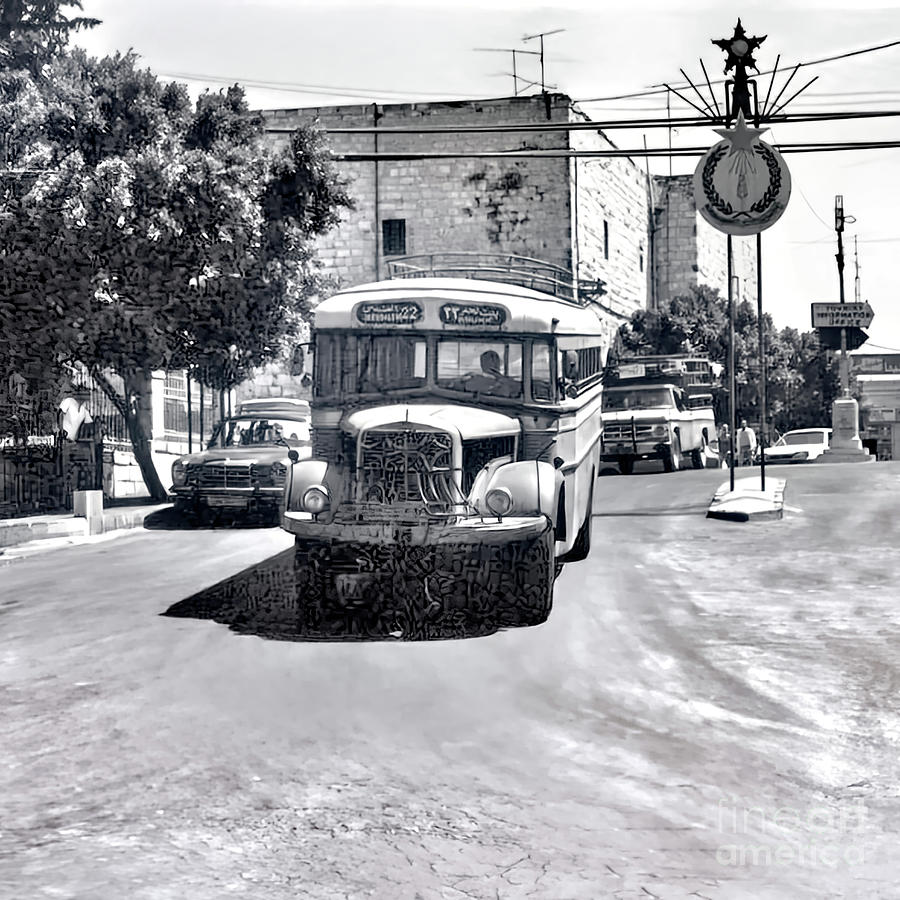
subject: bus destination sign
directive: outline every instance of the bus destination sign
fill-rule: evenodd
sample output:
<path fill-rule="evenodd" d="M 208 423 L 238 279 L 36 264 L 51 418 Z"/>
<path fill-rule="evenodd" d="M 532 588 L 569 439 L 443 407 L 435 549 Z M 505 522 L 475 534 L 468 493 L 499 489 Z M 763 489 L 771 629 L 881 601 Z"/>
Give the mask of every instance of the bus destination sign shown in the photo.
<path fill-rule="evenodd" d="M 440 307 L 440 320 L 443 324 L 459 327 L 477 328 L 502 326 L 506 319 L 506 311 L 503 307 L 491 305 L 476 305 L 446 304 Z"/>
<path fill-rule="evenodd" d="M 363 303 L 356 307 L 356 317 L 359 322 L 366 325 L 382 325 L 387 326 L 410 325 L 421 321 L 423 314 L 422 307 L 417 303 L 410 301 L 401 301 L 397 302 Z"/>

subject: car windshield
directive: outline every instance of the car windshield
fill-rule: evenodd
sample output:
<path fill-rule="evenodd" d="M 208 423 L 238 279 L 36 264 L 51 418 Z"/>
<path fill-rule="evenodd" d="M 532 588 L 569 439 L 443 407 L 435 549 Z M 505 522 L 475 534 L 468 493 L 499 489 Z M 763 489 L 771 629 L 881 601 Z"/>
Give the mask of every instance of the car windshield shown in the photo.
<path fill-rule="evenodd" d="M 811 431 L 809 432 L 797 432 L 785 434 L 778 442 L 777 446 L 794 445 L 824 444 L 826 440 L 825 433 Z"/>
<path fill-rule="evenodd" d="M 209 448 L 270 445 L 280 444 L 297 445 L 307 444 L 310 440 L 310 430 L 307 422 L 271 417 L 241 417 L 230 419 L 218 425 L 209 443 Z"/>
<path fill-rule="evenodd" d="M 619 411 L 660 407 L 672 407 L 674 404 L 670 388 L 653 388 L 651 389 L 606 390 L 603 395 L 602 404 L 602 411 Z"/>
<path fill-rule="evenodd" d="M 442 340 L 438 342 L 437 385 L 443 388 L 510 398 L 521 398 L 523 394 L 522 371 L 522 344 L 514 341 L 482 340 Z"/>

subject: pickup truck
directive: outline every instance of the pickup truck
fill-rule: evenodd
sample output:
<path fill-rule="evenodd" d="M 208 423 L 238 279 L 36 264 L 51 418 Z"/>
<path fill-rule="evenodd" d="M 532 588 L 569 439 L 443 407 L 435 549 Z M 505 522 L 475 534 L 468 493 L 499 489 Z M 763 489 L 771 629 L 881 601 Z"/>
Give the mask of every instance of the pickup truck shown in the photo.
<path fill-rule="evenodd" d="M 688 458 L 695 469 L 719 464 L 709 445 L 717 440 L 712 393 L 686 389 L 671 372 L 649 377 L 641 372 L 630 377 L 624 366 L 619 378 L 604 388 L 601 412 L 602 425 L 601 446 L 601 460 L 617 463 L 622 474 L 631 474 L 636 460 L 661 460 L 665 471 L 672 472 L 684 467 Z"/>

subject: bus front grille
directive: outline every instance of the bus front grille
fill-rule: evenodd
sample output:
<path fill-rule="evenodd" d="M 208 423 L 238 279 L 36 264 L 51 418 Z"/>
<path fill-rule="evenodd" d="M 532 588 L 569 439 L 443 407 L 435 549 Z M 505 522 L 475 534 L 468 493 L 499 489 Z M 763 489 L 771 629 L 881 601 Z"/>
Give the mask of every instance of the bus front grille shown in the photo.
<path fill-rule="evenodd" d="M 360 437 L 357 476 L 360 502 L 389 505 L 411 503 L 450 505 L 460 502 L 461 497 L 452 465 L 452 438 L 447 432 L 433 430 L 395 428 L 371 429 Z"/>

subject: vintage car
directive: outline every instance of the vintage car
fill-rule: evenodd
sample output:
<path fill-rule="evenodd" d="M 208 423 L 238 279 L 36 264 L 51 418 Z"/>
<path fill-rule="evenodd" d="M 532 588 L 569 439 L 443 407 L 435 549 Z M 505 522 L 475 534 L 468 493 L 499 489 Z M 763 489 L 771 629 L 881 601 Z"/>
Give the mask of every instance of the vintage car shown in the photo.
<path fill-rule="evenodd" d="M 227 515 L 232 518 L 240 516 L 263 520 L 275 524 L 279 523 L 288 468 L 293 454 L 302 459 L 311 455 L 310 425 L 307 417 L 288 410 L 266 412 L 259 408 L 251 413 L 243 413 L 225 420 L 216 426 L 206 450 L 181 457 L 173 464 L 171 493 L 176 511 L 207 521 Z"/>
<path fill-rule="evenodd" d="M 793 463 L 800 463 L 813 462 L 829 448 L 830 444 L 832 429 L 824 427 L 816 427 L 786 432 L 776 443 L 764 450 L 766 464 Z"/>
<path fill-rule="evenodd" d="M 237 415 L 252 415 L 258 412 L 264 412 L 271 415 L 278 413 L 286 413 L 290 419 L 300 418 L 310 423 L 311 413 L 309 401 L 301 399 L 282 397 L 275 398 L 259 398 L 244 400 L 238 406 Z"/>

